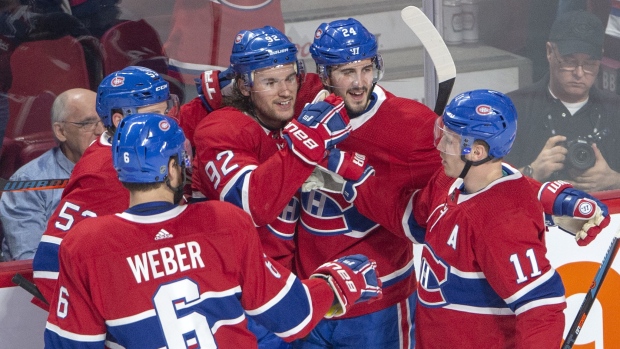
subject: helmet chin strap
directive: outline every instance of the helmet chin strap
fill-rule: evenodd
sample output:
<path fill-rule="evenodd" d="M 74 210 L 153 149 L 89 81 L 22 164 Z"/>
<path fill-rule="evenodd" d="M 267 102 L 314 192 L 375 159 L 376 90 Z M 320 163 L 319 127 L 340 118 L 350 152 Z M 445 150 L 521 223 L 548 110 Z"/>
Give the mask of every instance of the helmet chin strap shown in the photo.
<path fill-rule="evenodd" d="M 464 180 L 464 178 L 467 174 L 472 166 L 478 166 L 487 162 L 493 159 L 493 157 L 489 155 L 484 159 L 477 161 L 472 161 L 465 158 L 465 155 L 461 155 L 461 160 L 465 162 L 465 165 L 463 169 L 458 177 Z"/>

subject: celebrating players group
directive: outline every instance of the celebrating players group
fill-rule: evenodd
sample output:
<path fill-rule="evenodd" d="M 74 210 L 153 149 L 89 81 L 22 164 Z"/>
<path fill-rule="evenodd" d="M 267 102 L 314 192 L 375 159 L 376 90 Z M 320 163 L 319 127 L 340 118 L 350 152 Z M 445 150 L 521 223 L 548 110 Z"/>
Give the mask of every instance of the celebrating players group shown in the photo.
<path fill-rule="evenodd" d="M 241 32 L 235 37 L 228 70 L 203 72 L 196 83 L 199 96 L 181 107 L 163 77 L 148 68 L 131 66 L 105 77 L 97 90 L 97 111 L 106 129 L 76 164 L 61 201 L 48 224 L 33 261 L 35 283 L 49 304 L 34 300 L 50 311 L 45 332 L 45 348 L 540 348 L 557 348 L 561 344 L 566 303 L 562 281 L 545 256 L 546 217 L 567 216 L 583 228 L 574 232 L 579 245 L 587 244 L 610 222 L 606 206 L 565 182 L 538 183 L 501 160 L 511 149 L 517 130 L 517 114 L 510 99 L 496 90 L 475 90 L 456 95 L 440 117 L 422 103 L 393 95 L 378 84 L 384 68 L 375 37 L 357 20 L 350 18 L 319 25 L 310 50 L 318 72 L 306 73 L 293 43 L 277 29 L 269 26 Z M 414 270 L 413 243 L 423 244 L 419 281 Z"/>

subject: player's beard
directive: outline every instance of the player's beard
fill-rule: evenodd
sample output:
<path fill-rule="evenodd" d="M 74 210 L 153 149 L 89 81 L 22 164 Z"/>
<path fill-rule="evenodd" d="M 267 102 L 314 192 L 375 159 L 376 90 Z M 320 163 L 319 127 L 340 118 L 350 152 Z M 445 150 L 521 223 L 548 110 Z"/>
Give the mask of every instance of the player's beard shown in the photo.
<path fill-rule="evenodd" d="M 174 195 L 173 199 L 175 204 L 180 204 L 184 194 L 183 186 L 181 186 L 181 187 L 174 191 Z"/>
<path fill-rule="evenodd" d="M 369 99 L 368 88 L 364 86 L 356 87 L 347 90 L 347 94 L 345 94 L 344 100 L 348 115 L 350 118 L 354 118 L 363 114 L 368 106 Z M 362 92 L 365 97 L 362 103 L 353 102 L 346 97 L 348 93 L 352 93 L 355 92 L 357 93 Z"/>

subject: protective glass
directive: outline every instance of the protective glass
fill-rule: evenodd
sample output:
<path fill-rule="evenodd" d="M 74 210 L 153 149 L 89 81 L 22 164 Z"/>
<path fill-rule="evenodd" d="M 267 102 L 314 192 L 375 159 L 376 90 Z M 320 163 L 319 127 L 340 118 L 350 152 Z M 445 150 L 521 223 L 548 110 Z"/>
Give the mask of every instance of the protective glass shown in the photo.
<path fill-rule="evenodd" d="M 601 62 L 598 60 L 588 60 L 581 62 L 575 59 L 570 58 L 568 59 L 560 58 L 557 52 L 557 48 L 554 46 L 553 54 L 558 63 L 560 70 L 573 72 L 573 71 L 580 67 L 583 69 L 584 73 L 592 75 L 596 74 Z"/>
<path fill-rule="evenodd" d="M 442 117 L 437 117 L 434 128 L 434 144 L 437 149 L 441 152 L 450 155 L 462 155 L 462 140 L 460 135 L 446 128 L 443 122 Z"/>
<path fill-rule="evenodd" d="M 180 105 L 178 96 L 174 94 L 170 94 L 169 98 L 165 101 L 164 101 L 149 105 L 141 106 L 137 108 L 131 108 L 124 110 L 124 114 L 127 115 L 133 113 L 153 113 L 168 116 L 178 121 L 178 117 L 180 109 Z"/>
<path fill-rule="evenodd" d="M 252 90 L 253 93 L 268 92 L 274 92 L 285 89 L 290 90 L 296 90 L 300 83 L 297 65 L 295 64 L 289 64 L 285 65 L 278 65 L 278 66 L 255 70 L 251 72 Z"/>
<path fill-rule="evenodd" d="M 98 117 L 93 117 L 81 122 L 61 121 L 62 123 L 66 123 L 74 125 L 76 127 L 82 131 L 87 132 L 94 132 L 97 128 L 102 122 L 100 118 Z"/>

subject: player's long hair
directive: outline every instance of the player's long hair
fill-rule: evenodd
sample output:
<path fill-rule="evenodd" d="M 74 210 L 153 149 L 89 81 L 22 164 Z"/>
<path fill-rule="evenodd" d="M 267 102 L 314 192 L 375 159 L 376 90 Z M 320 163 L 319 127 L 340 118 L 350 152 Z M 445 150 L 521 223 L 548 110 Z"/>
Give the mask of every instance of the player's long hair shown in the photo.
<path fill-rule="evenodd" d="M 235 79 L 231 94 L 228 96 L 223 96 L 222 105 L 233 107 L 243 112 L 255 117 L 253 104 L 250 96 L 246 96 L 241 92 L 240 85 L 245 83 L 239 74 Z"/>

